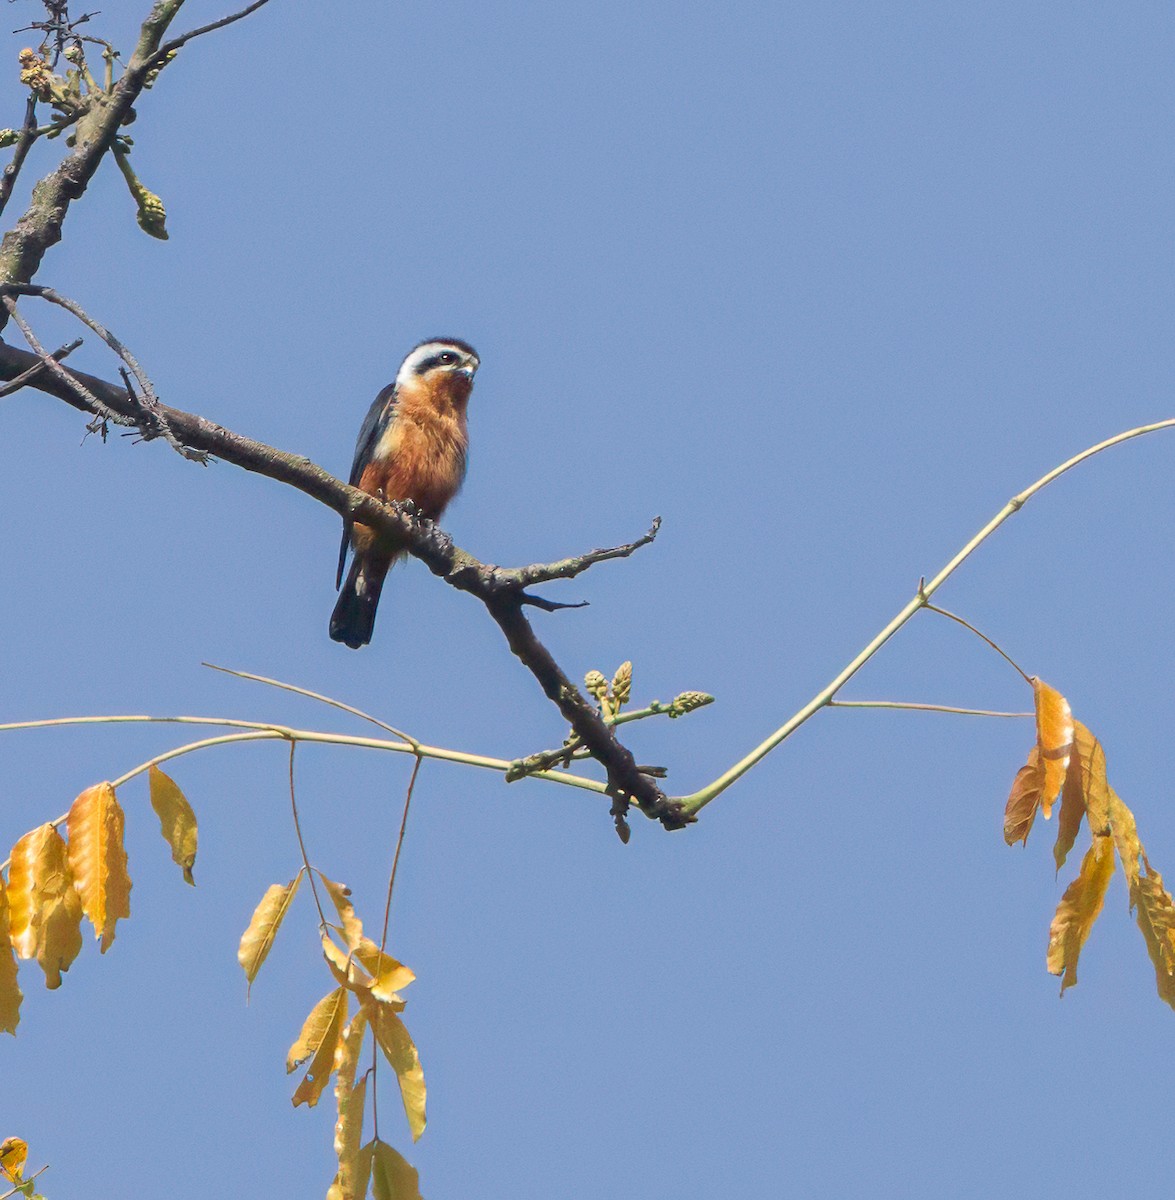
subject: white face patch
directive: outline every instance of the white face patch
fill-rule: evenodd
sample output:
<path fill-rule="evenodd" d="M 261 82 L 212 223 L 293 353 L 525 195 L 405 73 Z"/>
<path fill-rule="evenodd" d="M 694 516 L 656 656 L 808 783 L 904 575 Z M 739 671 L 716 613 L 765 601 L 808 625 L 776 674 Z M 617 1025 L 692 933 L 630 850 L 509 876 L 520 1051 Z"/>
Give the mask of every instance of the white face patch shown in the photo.
<path fill-rule="evenodd" d="M 417 370 L 424 362 L 447 349 L 457 354 L 459 361 L 455 365 L 459 367 L 468 364 L 479 365 L 476 356 L 472 356 L 451 343 L 443 341 L 433 341 L 422 344 L 413 349 L 402 363 L 396 375 L 395 386 L 399 388 L 416 375 Z"/>

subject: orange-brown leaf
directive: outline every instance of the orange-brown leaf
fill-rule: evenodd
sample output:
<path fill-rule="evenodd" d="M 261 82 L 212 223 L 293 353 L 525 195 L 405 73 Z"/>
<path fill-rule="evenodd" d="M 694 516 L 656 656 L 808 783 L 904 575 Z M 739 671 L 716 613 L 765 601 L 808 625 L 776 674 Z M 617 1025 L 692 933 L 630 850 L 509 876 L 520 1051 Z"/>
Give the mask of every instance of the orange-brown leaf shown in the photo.
<path fill-rule="evenodd" d="M 1165 888 L 1161 875 L 1151 867 L 1144 853 L 1142 860 L 1146 872 L 1140 875 L 1132 892 L 1132 899 L 1137 906 L 1137 919 L 1156 973 L 1157 986 L 1160 997 L 1175 1008 L 1175 904 Z"/>
<path fill-rule="evenodd" d="M 80 928 L 82 909 L 70 869 L 66 843 L 49 823 L 23 836 L 13 848 L 8 882 L 12 944 L 20 957 L 37 959 L 45 974 L 47 988 L 54 989 L 61 985 L 61 973 L 67 971 L 81 949 L 82 941 Z"/>
<path fill-rule="evenodd" d="M 129 898 L 131 887 L 123 838 L 125 819 L 112 785 L 105 782 L 87 789 L 78 796 L 70 810 L 67 823 L 69 864 L 84 913 L 94 926 L 103 954 L 114 940 L 116 921 L 130 917 Z"/>
<path fill-rule="evenodd" d="M 9 909 L 10 941 L 17 955 L 26 960 L 35 957 L 38 931 L 34 923 L 37 908 L 34 870 L 39 844 L 49 826 L 45 825 L 27 833 L 19 839 L 10 852 L 10 868 L 7 888 Z"/>
<path fill-rule="evenodd" d="M 287 1059 L 287 1071 L 291 1071 L 312 1054 L 311 1064 L 293 1096 L 294 1107 L 306 1102 L 311 1107 L 316 1105 L 334 1069 L 348 1013 L 348 994 L 346 988 L 338 988 L 319 1001 L 307 1018 L 299 1037 L 291 1047 Z"/>
<path fill-rule="evenodd" d="M 274 940 L 301 882 L 303 871 L 299 871 L 287 885 L 271 885 L 255 910 L 248 926 L 241 939 L 238 950 L 238 960 L 246 974 L 249 991 L 273 944 Z"/>
<path fill-rule="evenodd" d="M 53 829 L 45 839 L 36 865 L 40 931 L 38 939 L 37 960 L 46 975 L 46 986 L 53 990 L 62 984 L 61 974 L 67 970 L 81 950 L 82 942 L 81 930 L 82 906 L 70 871 L 67 846 L 59 834 Z"/>
<path fill-rule="evenodd" d="M 424 1078 L 417 1050 L 403 1022 L 397 1015 L 393 1005 L 379 1001 L 369 1001 L 364 1004 L 378 1044 L 397 1076 L 403 1103 L 413 1140 L 417 1140 L 422 1134 L 426 1121 L 425 1111 L 426 1091 Z"/>
<path fill-rule="evenodd" d="M 1095 837 L 1082 862 L 1079 874 L 1065 891 L 1051 925 L 1047 955 L 1047 968 L 1053 975 L 1063 975 L 1061 991 L 1077 983 L 1077 963 L 1082 947 L 1103 907 L 1107 889 L 1113 874 L 1115 862 L 1112 840 L 1109 836 Z"/>
<path fill-rule="evenodd" d="M 1038 678 L 1033 678 L 1035 702 L 1037 741 L 1044 772 L 1040 803 L 1046 820 L 1050 817 L 1053 803 L 1061 792 L 1071 755 L 1074 736 L 1074 724 L 1070 706 L 1062 695 Z"/>
<path fill-rule="evenodd" d="M 392 1146 L 374 1139 L 366 1148 L 373 1152 L 371 1185 L 373 1200 L 421 1200 L 418 1173 Z"/>
<path fill-rule="evenodd" d="M 174 862 L 181 867 L 185 881 L 190 885 L 195 886 L 192 871 L 197 854 L 198 832 L 195 814 L 186 798 L 174 781 L 153 764 L 149 770 L 150 797 L 152 806 L 160 820 L 162 835 L 170 846 Z"/>
<path fill-rule="evenodd" d="M 1108 813 L 1108 790 L 1104 752 L 1096 737 L 1080 722 L 1074 720 L 1074 744 L 1061 794 L 1061 804 L 1054 854 L 1057 870 L 1061 868 L 1074 844 L 1083 818 L 1087 816 L 1092 834 L 1096 837 L 1110 832 Z"/>
<path fill-rule="evenodd" d="M 15 1034 L 18 1023 L 22 994 L 18 985 L 16 960 L 10 939 L 10 923 L 7 890 L 2 876 L 0 876 L 0 1031 Z"/>
<path fill-rule="evenodd" d="M 1004 836 L 1006 844 L 1010 846 L 1018 842 L 1026 842 L 1040 804 L 1045 772 L 1038 747 L 1034 746 L 1030 751 L 1026 765 L 1019 770 L 1016 776 L 1006 805 L 1004 823 Z"/>

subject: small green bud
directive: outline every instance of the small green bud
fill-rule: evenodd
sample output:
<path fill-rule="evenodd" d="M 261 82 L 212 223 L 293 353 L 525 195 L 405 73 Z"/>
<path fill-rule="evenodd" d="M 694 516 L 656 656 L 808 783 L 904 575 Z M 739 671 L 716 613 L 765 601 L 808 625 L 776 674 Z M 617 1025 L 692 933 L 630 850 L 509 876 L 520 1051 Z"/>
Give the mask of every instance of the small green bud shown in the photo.
<path fill-rule="evenodd" d="M 631 694 L 632 671 L 633 669 L 631 661 L 626 661 L 620 665 L 615 674 L 612 683 L 612 690 L 615 703 L 617 707 L 629 702 Z"/>
<path fill-rule="evenodd" d="M 714 696 L 698 691 L 686 691 L 675 697 L 668 711 L 668 715 L 672 718 L 680 716 L 714 702 Z"/>
<path fill-rule="evenodd" d="M 67 47 L 64 51 L 64 56 L 70 63 L 78 63 L 83 61 L 84 56 L 81 48 L 78 44 L 74 44 Z"/>
<path fill-rule="evenodd" d="M 161 198 L 141 185 L 134 194 L 139 206 L 137 220 L 140 227 L 151 236 L 161 240 L 168 240 L 168 234 L 165 227 L 166 212 Z"/>
<path fill-rule="evenodd" d="M 608 683 L 602 673 L 596 670 L 592 670 L 586 673 L 584 680 L 587 691 L 599 702 L 606 697 L 608 692 Z"/>
<path fill-rule="evenodd" d="M 0 130 L 0 148 L 6 148 L 15 144 L 18 140 L 20 135 L 17 130 L 7 129 Z"/>

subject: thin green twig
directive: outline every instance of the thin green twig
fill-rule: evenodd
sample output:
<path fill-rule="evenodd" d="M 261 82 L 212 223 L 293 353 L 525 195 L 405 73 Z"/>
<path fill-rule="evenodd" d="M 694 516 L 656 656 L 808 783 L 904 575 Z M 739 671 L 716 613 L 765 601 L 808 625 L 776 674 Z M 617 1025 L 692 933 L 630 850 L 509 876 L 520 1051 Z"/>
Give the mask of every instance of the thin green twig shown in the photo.
<path fill-rule="evenodd" d="M 412 746 L 419 745 L 418 740 L 405 732 L 357 708 L 329 696 L 272 678 L 221 666 L 207 662 L 202 662 L 204 667 L 249 681 L 257 682 L 309 698 L 353 715 L 369 722 L 400 738 Z"/>
<path fill-rule="evenodd" d="M 679 800 L 685 813 L 693 816 L 734 783 L 817 712 L 828 704 L 844 684 L 850 679 L 925 605 L 929 599 L 978 547 L 1031 498 L 1062 475 L 1098 453 L 1129 440 L 1175 426 L 1175 417 L 1125 431 L 1088 448 L 1051 470 L 1026 489 L 1015 496 L 975 535 L 957 553 L 929 582 L 921 585 L 916 594 L 896 615 L 832 680 L 770 736 L 707 786 Z"/>
<path fill-rule="evenodd" d="M 952 714 L 1002 718 L 1033 718 L 1036 713 L 986 710 L 971 708 L 908 702 L 860 700 L 856 701 L 844 701 L 832 699 L 828 701 L 827 708 L 890 709 L 935 712 Z"/>
<path fill-rule="evenodd" d="M 1026 683 L 1032 686 L 1032 679 L 997 643 L 965 619 L 958 615 L 944 608 L 929 603 L 925 605 L 926 610 L 943 616 L 959 624 L 977 636 L 1000 655 L 1019 673 Z"/>
<path fill-rule="evenodd" d="M 294 740 L 308 742 L 349 746 L 408 754 L 496 771 L 504 774 L 512 765 L 511 761 L 423 744 L 414 744 L 287 727 L 275 724 L 214 717 L 132 715 L 108 715 L 58 718 L 0 724 L 0 732 L 90 724 L 147 723 L 173 723 L 231 727 L 253 732 L 247 734 L 200 740 L 153 757 L 120 777 L 115 786 L 128 781 L 155 764 L 208 746 L 248 740 Z M 538 772 L 533 777 L 601 794 L 606 793 L 606 784 L 567 772 Z"/>
<path fill-rule="evenodd" d="M 306 874 L 320 918 L 320 929 L 325 933 L 328 927 L 324 911 L 318 893 L 313 870 L 310 864 L 301 829 L 296 799 L 294 766 L 297 741 L 289 740 L 289 756 L 288 777 L 292 814 L 298 844 Z"/>

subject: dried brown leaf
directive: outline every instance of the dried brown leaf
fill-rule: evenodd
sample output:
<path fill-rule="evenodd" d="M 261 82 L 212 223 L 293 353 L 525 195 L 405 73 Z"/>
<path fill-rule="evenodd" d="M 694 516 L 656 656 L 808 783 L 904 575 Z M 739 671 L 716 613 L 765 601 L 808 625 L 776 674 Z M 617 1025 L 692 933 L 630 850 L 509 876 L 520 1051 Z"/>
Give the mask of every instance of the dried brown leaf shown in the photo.
<path fill-rule="evenodd" d="M 319 1001 L 306 1019 L 299 1037 L 291 1047 L 287 1057 L 287 1071 L 291 1072 L 309 1056 L 313 1055 L 307 1073 L 294 1093 L 293 1102 L 295 1107 L 305 1102 L 312 1107 L 316 1105 L 334 1069 L 348 1012 L 348 994 L 346 988 L 338 988 Z"/>
<path fill-rule="evenodd" d="M 127 857 L 124 845 L 125 818 L 112 784 L 105 782 L 83 790 L 71 807 L 67 821 L 69 864 L 84 913 L 94 926 L 103 954 L 114 940 L 116 921 L 130 917 L 129 897 L 132 885 L 127 869 Z"/>
<path fill-rule="evenodd" d="M 418 1140 L 425 1126 L 426 1088 L 418 1052 L 403 1022 L 396 1014 L 395 1005 L 370 999 L 364 1003 L 377 1042 L 396 1074 L 406 1115 L 413 1140 Z"/>
<path fill-rule="evenodd" d="M 368 1147 L 372 1152 L 372 1194 L 375 1200 L 421 1200 L 418 1172 L 392 1147 L 384 1142 L 373 1139 Z"/>
<path fill-rule="evenodd" d="M 276 935 L 298 889 L 302 878 L 300 870 L 287 885 L 271 885 L 255 910 L 248 926 L 241 939 L 238 950 L 238 960 L 246 974 L 249 990 L 272 947 Z"/>
<path fill-rule="evenodd" d="M 1069 703 L 1061 694 L 1038 678 L 1033 678 L 1038 746 L 1044 770 L 1040 804 L 1046 819 L 1050 818 L 1053 803 L 1060 794 L 1070 760 L 1074 737 L 1074 724 Z"/>
<path fill-rule="evenodd" d="M 1040 804 L 1045 772 L 1038 747 L 1034 746 L 1030 751 L 1026 765 L 1019 770 L 1014 780 L 1005 810 L 1004 825 L 1004 836 L 1006 844 L 1010 846 L 1018 842 L 1026 842 Z"/>
<path fill-rule="evenodd" d="M 169 844 L 174 862 L 181 867 L 185 881 L 194 887 L 192 869 L 197 855 L 198 839 L 197 821 L 194 812 L 186 798 L 173 780 L 156 766 L 152 765 L 149 770 L 150 797 L 152 806 L 160 820 L 162 836 Z"/>
<path fill-rule="evenodd" d="M 1054 975 L 1063 975 L 1061 992 L 1077 983 L 1077 963 L 1082 947 L 1103 907 L 1106 892 L 1114 871 L 1115 861 L 1112 840 L 1108 835 L 1094 838 L 1082 862 L 1079 874 L 1065 891 L 1051 925 L 1047 955 L 1047 969 Z"/>
<path fill-rule="evenodd" d="M 22 997 L 17 978 L 17 965 L 10 938 L 10 917 L 6 885 L 0 875 L 0 1030 L 14 1035 L 19 1021 L 19 1013 Z"/>

